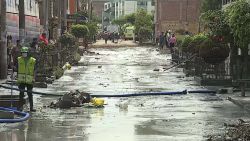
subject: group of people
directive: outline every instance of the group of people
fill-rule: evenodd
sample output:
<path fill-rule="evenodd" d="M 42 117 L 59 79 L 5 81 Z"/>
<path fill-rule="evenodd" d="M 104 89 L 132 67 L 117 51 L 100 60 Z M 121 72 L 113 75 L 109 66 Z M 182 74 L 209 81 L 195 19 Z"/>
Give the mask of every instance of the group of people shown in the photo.
<path fill-rule="evenodd" d="M 105 44 L 107 44 L 107 41 L 110 40 L 114 43 L 116 39 L 117 43 L 120 38 L 119 33 L 112 32 L 112 33 L 106 31 L 102 33 L 102 38 L 105 40 Z"/>
<path fill-rule="evenodd" d="M 175 47 L 177 42 L 176 37 L 174 33 L 171 33 L 170 29 L 169 31 L 165 32 L 167 33 L 161 32 L 161 33 L 159 37 L 158 36 L 158 41 L 160 49 L 163 49 L 164 45 L 166 45 L 166 47 L 170 49 L 171 53 L 173 52 L 173 48 Z"/>
<path fill-rule="evenodd" d="M 33 85 L 35 81 L 35 73 L 37 61 L 36 56 L 34 56 L 34 51 L 35 53 L 38 49 L 38 42 L 42 42 L 46 45 L 48 45 L 48 41 L 45 33 L 44 33 L 39 36 L 39 38 L 33 38 L 33 40 L 29 47 L 22 46 L 20 40 L 16 40 L 16 46 L 13 45 L 12 41 L 12 37 L 10 36 L 7 37 L 7 48 L 8 58 L 7 56 L 8 67 L 12 69 L 17 72 L 17 81 L 18 87 L 20 91 L 19 98 L 22 103 L 24 103 L 24 91 L 26 87 L 30 106 L 30 111 L 32 112 L 37 111 L 34 109 L 33 102 L 33 97 L 32 93 Z"/>

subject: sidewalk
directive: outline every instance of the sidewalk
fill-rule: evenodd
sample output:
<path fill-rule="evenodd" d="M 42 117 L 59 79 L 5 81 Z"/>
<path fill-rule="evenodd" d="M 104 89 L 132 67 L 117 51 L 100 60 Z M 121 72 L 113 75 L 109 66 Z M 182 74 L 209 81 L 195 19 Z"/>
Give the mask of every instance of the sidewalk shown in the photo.
<path fill-rule="evenodd" d="M 112 41 L 108 40 L 107 44 L 105 44 L 105 40 L 97 40 L 97 42 L 89 46 L 95 48 L 101 47 L 99 48 L 112 47 L 137 47 L 138 45 L 139 44 L 135 43 L 131 40 L 126 41 L 122 40 L 120 40 L 116 43 L 112 43 Z"/>
<path fill-rule="evenodd" d="M 241 92 L 235 92 L 232 96 L 231 94 L 228 98 L 228 100 L 242 108 L 247 111 L 250 112 L 250 92 L 248 92 L 250 91 L 246 92 L 246 96 L 244 97 L 241 96 Z"/>
<path fill-rule="evenodd" d="M 0 84 L 5 83 L 7 80 L 8 79 L 0 79 Z"/>

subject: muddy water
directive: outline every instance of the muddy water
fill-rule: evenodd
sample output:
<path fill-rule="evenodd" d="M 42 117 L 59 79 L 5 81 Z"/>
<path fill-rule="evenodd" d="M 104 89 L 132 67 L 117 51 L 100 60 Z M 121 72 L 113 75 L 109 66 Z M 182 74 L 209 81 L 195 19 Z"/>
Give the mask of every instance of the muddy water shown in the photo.
<path fill-rule="evenodd" d="M 235 120 L 238 118 L 249 119 L 249 115 L 231 103 L 217 95 L 201 94 L 190 94 L 186 95 L 164 96 L 155 96 L 128 98 L 105 98 L 107 105 L 103 108 L 76 108 L 68 110 L 58 110 L 42 108 L 56 98 L 46 97 L 40 97 L 36 96 L 35 105 L 37 106 L 38 112 L 32 114 L 32 117 L 27 122 L 16 124 L 0 124 L 0 141 L 31 141 L 35 140 L 48 141 L 101 141 L 166 141 L 183 140 L 194 141 L 205 140 L 209 134 L 217 134 L 223 131 L 223 123 Z M 170 56 L 160 52 L 154 48 L 148 47 L 136 47 L 138 48 L 96 49 L 90 49 L 95 53 L 85 55 L 82 59 L 79 65 L 66 72 L 64 76 L 46 89 L 36 89 L 40 91 L 54 93 L 62 93 L 77 89 L 95 94 L 120 94 L 146 92 L 173 91 L 203 89 L 190 77 L 185 77 L 181 69 L 164 70 L 172 65 Z"/>

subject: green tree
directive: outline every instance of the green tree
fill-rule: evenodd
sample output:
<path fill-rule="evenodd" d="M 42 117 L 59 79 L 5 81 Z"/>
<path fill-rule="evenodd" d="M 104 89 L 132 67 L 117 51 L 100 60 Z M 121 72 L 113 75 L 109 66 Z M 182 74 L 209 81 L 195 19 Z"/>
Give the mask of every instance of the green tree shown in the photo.
<path fill-rule="evenodd" d="M 138 10 L 135 16 L 135 32 L 138 36 L 140 44 L 143 40 L 146 40 L 149 36 L 150 35 L 145 35 L 145 33 L 148 34 L 152 34 L 152 29 L 153 25 L 152 16 L 148 14 L 145 10 L 141 9 L 139 10 Z"/>
<path fill-rule="evenodd" d="M 210 10 L 202 14 L 201 20 L 203 23 L 205 27 L 206 31 L 208 31 L 211 36 L 216 36 L 223 39 L 224 41 L 228 43 L 228 42 L 233 43 L 233 37 L 231 33 L 231 30 L 229 26 L 227 21 L 226 20 L 226 15 L 224 11 L 220 10 Z"/>
<path fill-rule="evenodd" d="M 238 77 L 241 79 L 248 76 L 249 73 L 246 73 L 249 71 L 247 65 L 248 67 L 248 47 L 250 43 L 250 18 L 250 4 L 246 1 L 248 0 L 237 0 L 228 7 L 226 9 L 226 19 L 230 28 L 231 28 L 234 39 L 234 41 L 238 47 L 240 47 L 242 50 L 242 54 L 240 59 L 238 63 L 239 63 L 238 72 L 239 73 Z"/>
<path fill-rule="evenodd" d="M 122 17 L 118 19 L 114 19 L 112 22 L 112 24 L 115 24 L 121 27 L 122 26 L 127 23 L 126 19 L 123 17 Z"/>
<path fill-rule="evenodd" d="M 125 16 L 126 23 L 129 23 L 133 25 L 135 24 L 136 14 L 137 13 L 133 13 Z"/>
<path fill-rule="evenodd" d="M 93 22 L 89 22 L 85 24 L 87 25 L 85 26 L 87 26 L 89 31 L 88 36 L 89 39 L 92 40 L 93 40 L 93 37 L 97 34 L 98 30 L 98 28 L 97 23 Z"/>
<path fill-rule="evenodd" d="M 221 9 L 222 5 L 222 4 L 221 0 L 202 0 L 202 4 L 201 11 L 204 12 L 211 10 L 217 10 Z"/>
<path fill-rule="evenodd" d="M 244 48 L 248 47 L 248 45 L 250 42 L 250 23 L 250 4 L 245 0 L 239 0 L 235 2 L 227 8 L 226 9 L 227 21 L 232 31 L 235 42 L 239 47 Z"/>
<path fill-rule="evenodd" d="M 89 32 L 89 30 L 87 26 L 85 25 L 78 24 L 76 25 L 72 25 L 71 28 L 71 32 L 74 36 L 78 38 L 82 38 L 86 37 Z"/>

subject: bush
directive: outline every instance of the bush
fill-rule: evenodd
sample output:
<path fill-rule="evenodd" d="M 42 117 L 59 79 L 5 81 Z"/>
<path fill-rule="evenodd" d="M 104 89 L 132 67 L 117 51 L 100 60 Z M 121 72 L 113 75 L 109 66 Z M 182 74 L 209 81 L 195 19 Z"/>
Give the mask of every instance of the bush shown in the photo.
<path fill-rule="evenodd" d="M 181 44 L 180 47 L 182 51 L 187 52 L 188 51 L 188 47 L 189 45 L 193 40 L 191 36 L 188 36 L 183 39 Z"/>
<path fill-rule="evenodd" d="M 71 33 L 76 37 L 79 38 L 83 38 L 88 35 L 89 31 L 88 27 L 85 25 L 78 24 L 76 25 L 72 25 L 71 29 Z"/>
<path fill-rule="evenodd" d="M 97 24 L 95 23 L 89 23 L 85 25 L 87 26 L 89 31 L 88 34 L 89 39 L 91 39 L 91 41 L 96 34 L 97 34 L 98 30 Z"/>
<path fill-rule="evenodd" d="M 71 34 L 67 32 L 65 33 L 61 36 L 60 35 L 59 41 L 62 45 L 66 46 L 70 46 L 74 45 L 76 40 L 74 36 Z"/>
<path fill-rule="evenodd" d="M 74 56 L 74 60 L 75 62 L 79 62 L 81 59 L 81 55 L 78 53 L 77 52 Z"/>
<path fill-rule="evenodd" d="M 229 48 L 225 43 L 221 42 L 217 42 L 217 41 L 210 38 L 206 38 L 201 44 L 199 49 L 199 53 L 200 57 L 202 57 L 205 61 L 205 62 L 213 64 L 222 62 L 223 61 L 229 56 L 229 52 L 230 52 Z"/>
<path fill-rule="evenodd" d="M 139 36 L 140 42 L 143 41 L 147 40 L 151 38 L 152 30 L 150 27 L 141 27 L 139 30 Z"/>
<path fill-rule="evenodd" d="M 56 79 L 58 79 L 63 76 L 64 72 L 64 70 L 62 68 L 58 67 L 56 67 L 53 71 L 53 75 L 54 75 Z"/>
<path fill-rule="evenodd" d="M 201 43 L 205 40 L 208 39 L 208 36 L 207 36 L 203 34 L 199 34 L 195 35 L 193 38 L 192 36 L 192 40 L 188 46 L 188 51 L 194 53 L 198 53 Z"/>

